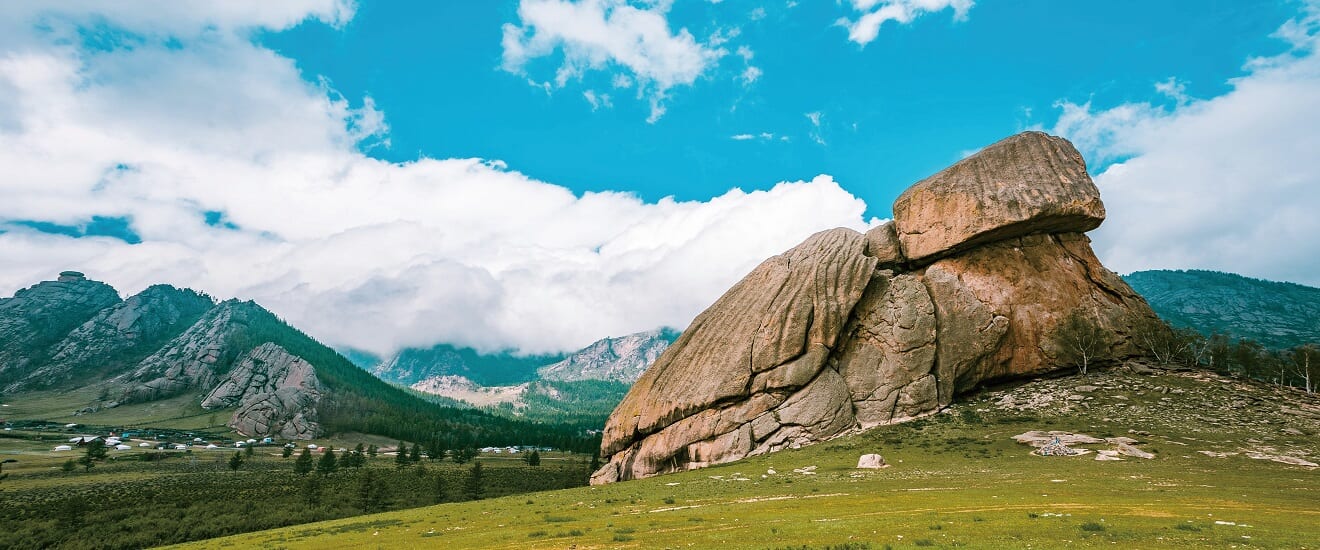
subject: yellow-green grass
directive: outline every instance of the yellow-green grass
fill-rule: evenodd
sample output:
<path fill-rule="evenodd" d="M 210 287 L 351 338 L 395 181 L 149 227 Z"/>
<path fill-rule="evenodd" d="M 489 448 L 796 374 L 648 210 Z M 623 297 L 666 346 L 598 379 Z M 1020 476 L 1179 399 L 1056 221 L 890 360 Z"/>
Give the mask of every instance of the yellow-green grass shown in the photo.
<path fill-rule="evenodd" d="M 809 447 L 762 456 L 720 466 L 636 481 L 362 516 L 195 543 L 204 548 L 432 548 L 740 548 L 825 547 L 850 543 L 880 547 L 1052 548 L 1065 546 L 1123 548 L 1320 548 L 1320 471 L 1237 455 L 1219 459 L 1196 452 L 1231 450 L 1279 429 L 1277 418 L 1233 424 L 1207 420 L 1192 426 L 1150 406 L 1141 425 L 1113 411 L 1158 404 L 1166 396 L 1145 386 L 1191 388 L 1180 397 L 1194 407 L 1207 407 L 1212 401 L 1197 400 L 1221 389 L 1183 376 L 1166 376 L 1127 382 L 1132 388 L 1096 393 L 1094 409 L 1057 414 L 995 410 L 987 397 L 923 421 L 887 427 Z M 1125 435 L 1133 428 L 1152 431 L 1143 447 L 1156 451 L 1157 459 L 1099 463 L 1093 456 L 1039 458 L 1009 438 L 1030 429 L 1060 429 L 1102 436 Z M 892 467 L 880 470 L 854 470 L 859 454 L 881 452 Z M 1280 442 L 1316 455 L 1314 433 Z M 792 471 L 815 465 L 814 475 Z"/>
<path fill-rule="evenodd" d="M 194 395 L 182 395 L 171 398 L 148 402 L 127 404 L 83 414 L 74 413 L 96 401 L 101 388 L 94 386 L 70 390 L 55 390 L 24 393 L 4 400 L 5 407 L 0 407 L 0 417 L 11 420 L 34 419 L 47 420 L 55 424 L 74 423 L 97 426 L 148 427 L 164 429 L 227 431 L 225 424 L 233 413 L 233 409 L 223 410 L 206 410 L 200 406 L 198 397 Z"/>

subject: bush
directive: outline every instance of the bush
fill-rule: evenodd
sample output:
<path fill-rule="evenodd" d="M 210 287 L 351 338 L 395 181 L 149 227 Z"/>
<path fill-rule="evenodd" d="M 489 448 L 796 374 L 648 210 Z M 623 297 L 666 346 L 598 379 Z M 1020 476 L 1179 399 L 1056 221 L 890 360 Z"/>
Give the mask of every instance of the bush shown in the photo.
<path fill-rule="evenodd" d="M 1105 531 L 1105 527 L 1103 524 L 1096 522 L 1087 522 L 1080 525 L 1080 530 L 1088 532 L 1101 532 Z"/>

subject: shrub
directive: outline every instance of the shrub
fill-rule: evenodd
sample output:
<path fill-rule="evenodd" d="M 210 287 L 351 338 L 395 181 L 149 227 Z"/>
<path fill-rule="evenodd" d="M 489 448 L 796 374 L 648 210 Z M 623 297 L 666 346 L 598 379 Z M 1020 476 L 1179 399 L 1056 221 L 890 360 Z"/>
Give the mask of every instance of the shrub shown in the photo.
<path fill-rule="evenodd" d="M 1087 522 L 1080 525 L 1080 530 L 1088 532 L 1101 532 L 1105 531 L 1105 527 L 1103 524 L 1096 522 Z"/>

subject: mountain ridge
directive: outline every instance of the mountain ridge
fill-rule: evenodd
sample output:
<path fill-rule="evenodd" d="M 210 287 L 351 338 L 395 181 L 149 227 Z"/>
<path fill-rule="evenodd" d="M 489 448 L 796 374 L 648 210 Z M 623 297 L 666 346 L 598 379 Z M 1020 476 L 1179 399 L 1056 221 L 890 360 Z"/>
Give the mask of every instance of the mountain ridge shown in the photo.
<path fill-rule="evenodd" d="M 1217 332 L 1258 341 L 1268 347 L 1282 350 L 1304 344 L 1320 344 L 1320 289 L 1295 283 L 1265 280 L 1224 272 L 1192 269 L 1188 270 L 1150 270 L 1131 273 L 1123 278 L 1147 300 L 1159 316 L 1174 326 L 1194 329 L 1207 336 Z"/>

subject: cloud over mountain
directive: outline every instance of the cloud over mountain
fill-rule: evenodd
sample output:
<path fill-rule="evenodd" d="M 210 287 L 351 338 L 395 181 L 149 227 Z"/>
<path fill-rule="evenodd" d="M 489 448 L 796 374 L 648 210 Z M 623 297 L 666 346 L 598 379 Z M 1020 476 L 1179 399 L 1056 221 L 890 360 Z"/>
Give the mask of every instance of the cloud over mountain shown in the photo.
<path fill-rule="evenodd" d="M 130 293 L 160 281 L 258 301 L 294 324 L 331 343 L 386 353 L 400 347 L 446 341 L 485 349 L 516 348 L 531 352 L 574 349 L 599 338 L 667 325 L 681 326 L 763 258 L 789 247 L 814 231 L 835 226 L 864 227 L 865 204 L 825 176 L 749 193 L 736 189 L 705 201 L 644 201 L 626 192 L 581 193 L 524 175 L 496 160 L 465 158 L 388 163 L 361 153 L 389 142 L 387 117 L 369 97 L 342 97 L 328 81 L 304 79 L 292 61 L 252 41 L 252 33 L 289 27 L 310 17 L 338 25 L 352 16 L 352 5 L 339 2 L 270 5 L 256 3 L 182 4 L 162 10 L 136 3 L 49 8 L 24 5 L 0 7 L 0 190 L 0 293 L 7 294 L 63 269 L 76 268 Z M 89 231 L 94 220 L 112 220 L 115 231 Z M 687 77 L 648 76 L 672 86 Z"/>

